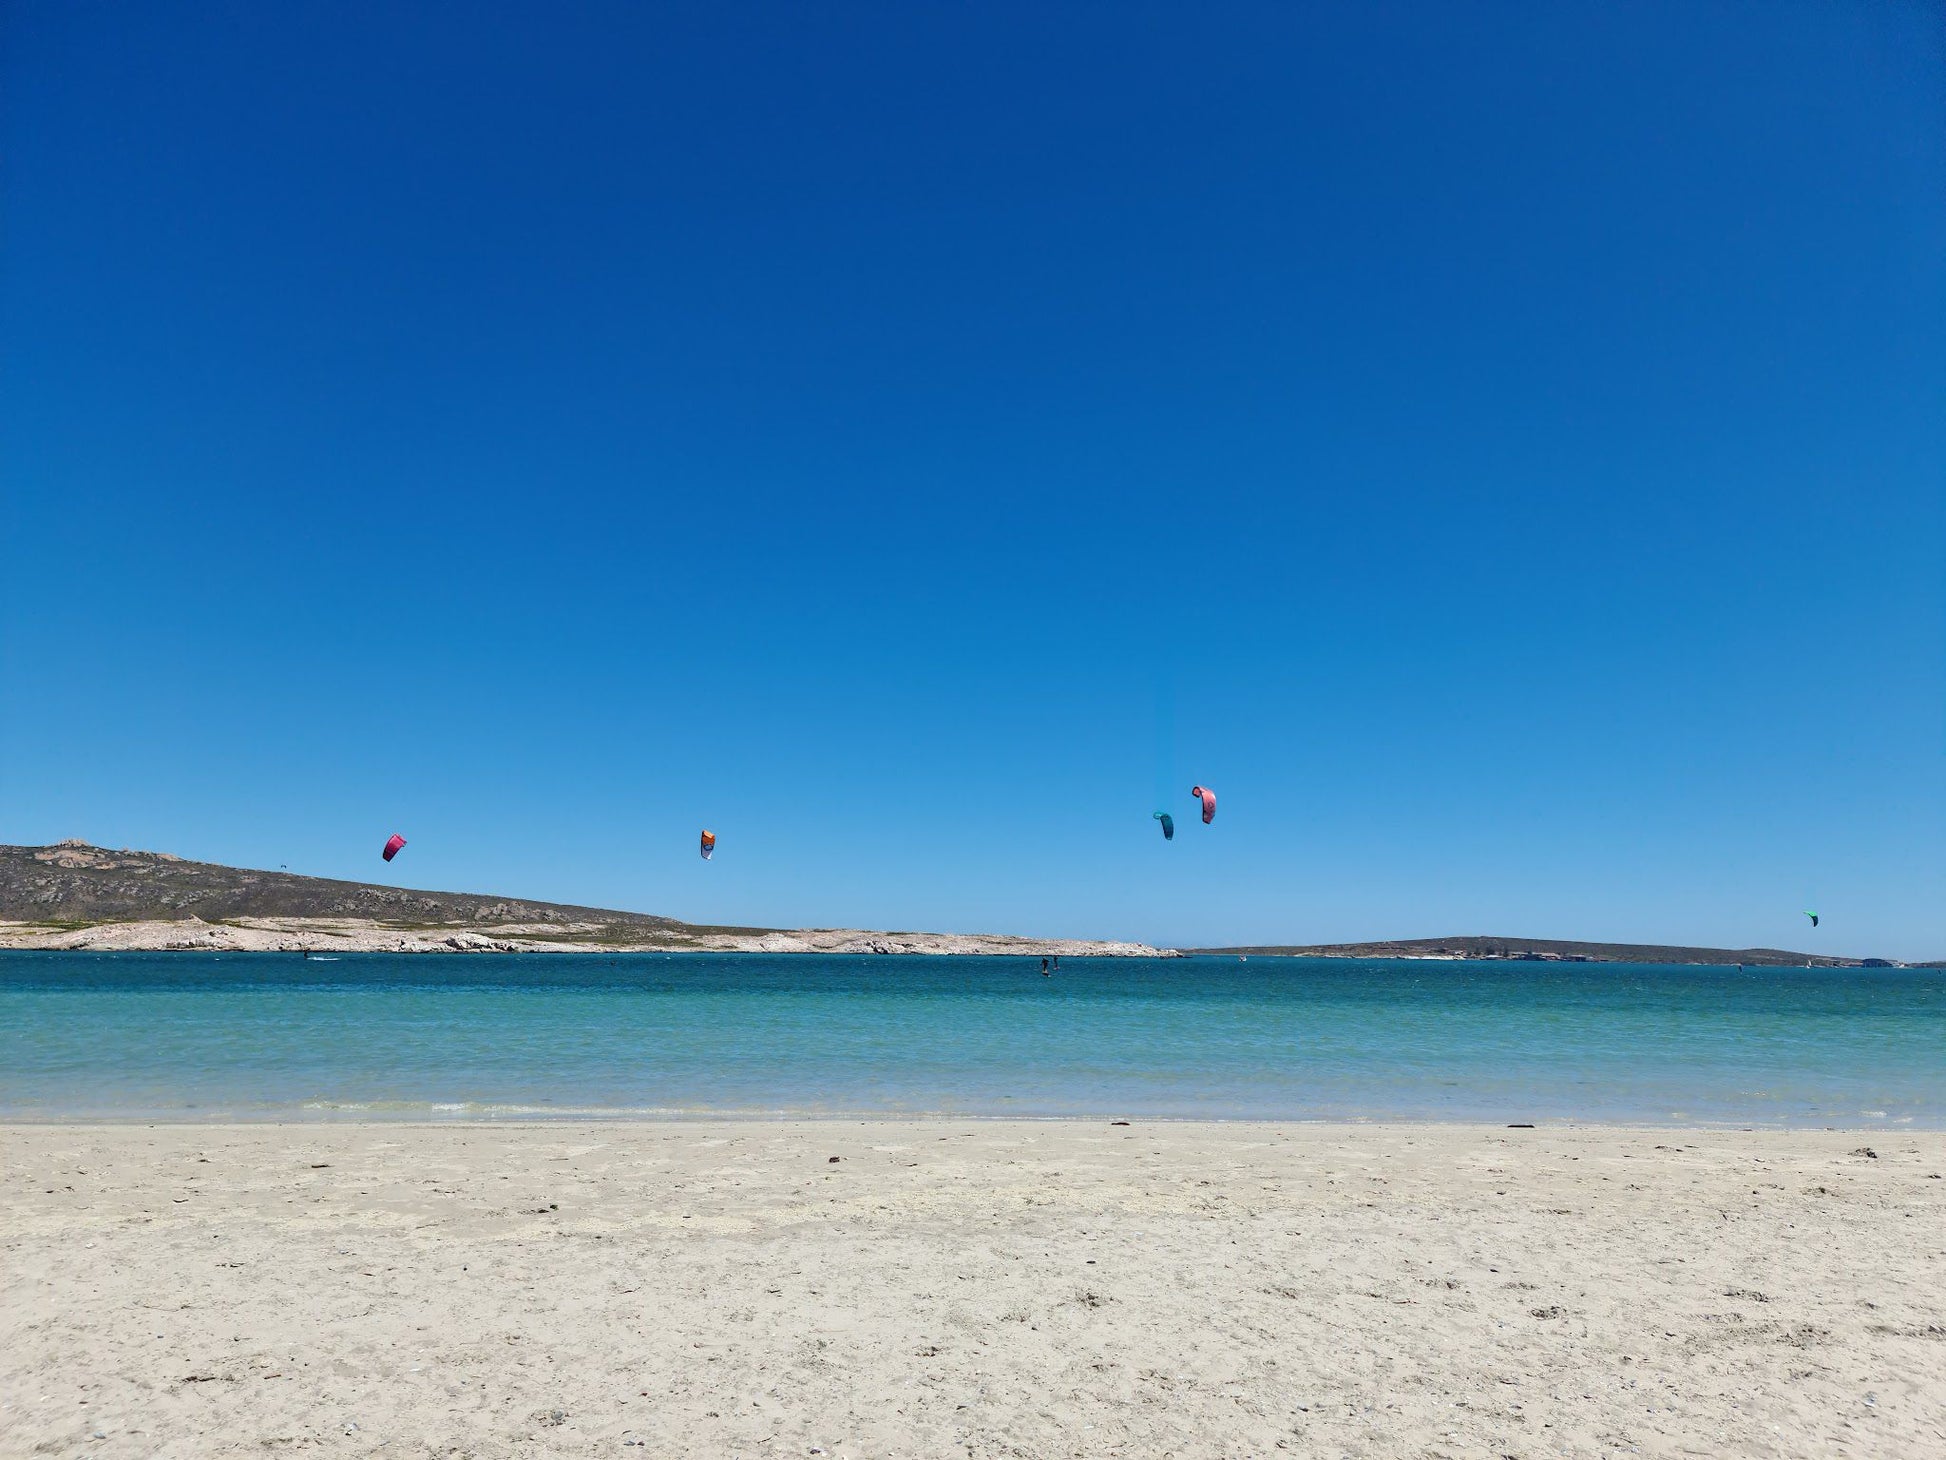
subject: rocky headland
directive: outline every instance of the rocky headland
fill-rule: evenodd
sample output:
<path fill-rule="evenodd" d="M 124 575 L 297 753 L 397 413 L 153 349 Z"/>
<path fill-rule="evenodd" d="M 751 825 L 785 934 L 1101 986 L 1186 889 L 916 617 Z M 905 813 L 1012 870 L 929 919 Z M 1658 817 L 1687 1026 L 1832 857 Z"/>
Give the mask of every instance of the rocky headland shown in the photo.
<path fill-rule="evenodd" d="M 699 925 L 653 915 L 474 894 L 433 892 L 188 861 L 166 853 L 107 849 L 72 840 L 48 846 L 0 846 L 0 949 L 466 953 L 698 951 L 793 953 L 1171 956 L 1169 951 L 1134 942 L 1040 939 L 1003 935 L 827 929 L 781 929 Z"/>

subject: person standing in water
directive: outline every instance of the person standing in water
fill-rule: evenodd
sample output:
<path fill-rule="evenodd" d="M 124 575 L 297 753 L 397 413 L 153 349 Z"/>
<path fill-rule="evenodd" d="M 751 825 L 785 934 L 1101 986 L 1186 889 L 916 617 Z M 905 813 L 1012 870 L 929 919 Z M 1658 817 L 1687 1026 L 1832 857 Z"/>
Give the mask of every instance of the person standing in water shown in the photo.
<path fill-rule="evenodd" d="M 1049 960 L 1047 956 L 1043 955 L 1041 959 L 1041 967 L 1042 977 L 1050 977 Z"/>

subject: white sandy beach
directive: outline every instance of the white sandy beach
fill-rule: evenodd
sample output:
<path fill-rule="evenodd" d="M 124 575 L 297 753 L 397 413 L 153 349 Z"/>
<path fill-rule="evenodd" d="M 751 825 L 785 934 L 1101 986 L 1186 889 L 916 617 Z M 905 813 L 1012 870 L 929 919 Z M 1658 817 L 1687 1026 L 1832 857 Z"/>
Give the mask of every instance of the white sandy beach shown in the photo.
<path fill-rule="evenodd" d="M 4 1129 L 4 1311 L 0 1330 L 0 1455 L 182 1456 L 230 1455 L 1163 1456 L 1946 1455 L 1946 1135 L 1173 1124 L 870 1121 L 549 1125 L 19 1126 Z"/>

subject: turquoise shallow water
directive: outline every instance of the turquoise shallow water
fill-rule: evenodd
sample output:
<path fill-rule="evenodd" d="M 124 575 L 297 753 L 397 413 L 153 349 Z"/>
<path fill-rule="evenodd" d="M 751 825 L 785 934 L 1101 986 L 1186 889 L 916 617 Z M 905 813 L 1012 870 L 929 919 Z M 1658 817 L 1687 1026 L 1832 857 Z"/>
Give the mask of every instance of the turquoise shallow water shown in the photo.
<path fill-rule="evenodd" d="M 1212 1117 L 1946 1126 L 1946 975 L 1936 970 L 1736 970 L 1689 967 L 1252 959 L 1068 960 L 1057 977 L 1042 979 L 1037 959 L 711 955 L 348 956 L 326 963 L 286 955 L 0 953 L 0 1117 L 139 1116 L 169 1118 L 515 1117 L 711 1113 Z"/>

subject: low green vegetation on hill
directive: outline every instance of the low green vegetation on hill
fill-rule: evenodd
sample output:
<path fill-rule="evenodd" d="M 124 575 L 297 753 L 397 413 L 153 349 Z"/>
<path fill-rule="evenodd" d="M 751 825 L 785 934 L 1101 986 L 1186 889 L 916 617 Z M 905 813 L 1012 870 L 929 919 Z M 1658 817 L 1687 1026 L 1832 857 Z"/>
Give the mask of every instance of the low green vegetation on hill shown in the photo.
<path fill-rule="evenodd" d="M 45 925 L 81 926 L 104 922 L 197 918 L 212 923 L 238 919 L 365 919 L 403 928 L 532 924 L 543 938 L 549 925 L 594 927 L 619 940 L 651 934 L 683 936 L 721 931 L 760 932 L 767 930 L 706 928 L 652 915 L 475 894 L 424 891 L 187 861 L 164 853 L 103 849 L 75 841 L 44 847 L 0 846 L 0 920 Z"/>

